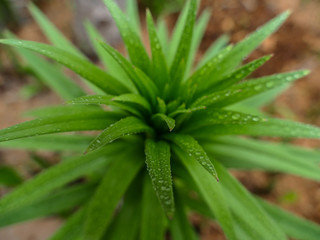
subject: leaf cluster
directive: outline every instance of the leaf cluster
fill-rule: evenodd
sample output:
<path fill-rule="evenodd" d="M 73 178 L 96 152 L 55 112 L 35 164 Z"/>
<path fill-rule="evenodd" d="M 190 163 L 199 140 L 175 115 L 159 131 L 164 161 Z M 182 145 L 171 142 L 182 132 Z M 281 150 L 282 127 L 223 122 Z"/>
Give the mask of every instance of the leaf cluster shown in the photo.
<path fill-rule="evenodd" d="M 187 217 L 190 211 L 197 212 L 219 223 L 229 240 L 246 239 L 285 240 L 288 236 L 300 239 L 317 240 L 320 233 L 320 226 L 294 216 L 253 196 L 228 172 L 227 168 L 246 169 L 257 169 L 289 173 L 316 180 L 320 179 L 319 152 L 237 136 L 265 136 L 287 138 L 320 138 L 320 129 L 309 125 L 269 117 L 258 111 L 261 105 L 273 99 L 275 93 L 291 82 L 307 75 L 307 69 L 257 78 L 249 78 L 250 74 L 271 58 L 266 56 L 245 64 L 241 62 L 267 37 L 279 28 L 290 13 L 284 12 L 235 45 L 227 45 L 228 38 L 224 35 L 214 43 L 199 62 L 195 63 L 194 59 L 210 15 L 206 10 L 197 18 L 197 0 L 189 0 L 181 14 L 170 39 L 163 19 L 155 24 L 150 13 L 145 14 L 151 52 L 150 57 L 142 42 L 136 6 L 133 1 L 129 0 L 127 16 L 113 1 L 104 0 L 120 31 L 128 53 L 128 59 L 102 40 L 95 28 L 87 21 L 86 29 L 105 68 L 100 68 L 92 63 L 63 37 L 36 7 L 31 5 L 29 9 L 53 45 L 49 45 L 15 39 L 1 39 L 0 43 L 14 47 L 30 66 L 54 91 L 67 101 L 68 105 L 51 107 L 30 112 L 36 119 L 0 130 L 1 146 L 7 148 L 44 149 L 54 151 L 75 151 L 77 155 L 49 168 L 6 195 L 0 201 L 0 227 L 69 210 L 70 216 L 62 227 L 50 240 L 75 239 L 95 240 L 104 239 L 123 239 L 162 240 L 168 230 L 174 240 L 195 240 L 197 236 Z M 69 68 L 79 75 L 96 94 L 89 95 L 64 74 L 60 65 Z M 45 61 L 34 53 L 40 54 L 57 62 L 60 66 Z M 79 131 L 88 131 L 99 130 L 99 135 L 80 134 Z M 81 178 L 81 183 L 73 184 Z M 73 135 L 66 132 L 78 132 Z"/>

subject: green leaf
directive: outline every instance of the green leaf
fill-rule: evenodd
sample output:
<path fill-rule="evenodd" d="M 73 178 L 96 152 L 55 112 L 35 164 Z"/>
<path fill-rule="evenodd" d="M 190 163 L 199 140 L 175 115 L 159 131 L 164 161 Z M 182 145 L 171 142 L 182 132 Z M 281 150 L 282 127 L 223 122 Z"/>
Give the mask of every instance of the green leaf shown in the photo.
<path fill-rule="evenodd" d="M 148 101 L 143 97 L 139 95 L 135 94 L 124 94 L 122 95 L 113 97 L 112 100 L 112 101 L 128 103 L 132 103 L 138 105 L 142 107 L 146 110 L 150 112 L 151 112 L 151 107 Z"/>
<path fill-rule="evenodd" d="M 141 69 L 146 73 L 148 73 L 150 69 L 150 61 L 145 49 L 139 37 L 135 31 L 132 27 L 124 14 L 116 4 L 114 1 L 104 0 L 105 4 L 109 10 L 113 18 L 116 23 L 124 41 L 129 54 L 131 60 L 133 64 L 137 67 Z"/>
<path fill-rule="evenodd" d="M 178 195 L 180 194 L 176 194 L 176 209 L 174 217 L 171 222 L 170 225 L 170 230 L 172 237 L 173 240 L 197 240 L 198 238 L 196 234 L 193 229 L 193 227 L 190 223 L 187 216 L 185 208 L 185 201 Z"/>
<path fill-rule="evenodd" d="M 137 102 L 138 100 L 142 101 L 141 98 L 144 99 L 141 97 L 134 98 L 135 94 L 125 94 L 123 95 L 118 96 L 120 97 L 116 97 L 109 95 L 108 96 L 102 95 L 93 95 L 76 98 L 69 101 L 68 102 L 68 103 L 73 104 L 83 104 L 87 105 L 94 104 L 103 104 L 117 107 L 125 111 L 127 111 L 137 116 L 142 116 L 140 112 L 134 107 L 127 103 L 131 100 Z M 115 98 L 123 99 L 125 101 L 114 101 Z M 128 99 L 128 95 L 132 97 L 131 98 L 129 97 Z"/>
<path fill-rule="evenodd" d="M 205 127 L 198 131 L 199 133 L 194 134 L 195 136 L 200 137 L 211 134 L 216 135 L 235 135 L 262 136 L 276 137 L 293 138 L 312 138 L 316 139 L 320 138 L 320 132 L 319 128 L 306 124 L 295 122 L 283 120 L 274 119 L 270 119 L 266 121 L 258 121 L 257 123 L 241 124 L 219 124 L 212 127 Z"/>
<path fill-rule="evenodd" d="M 278 226 L 265 212 L 260 206 L 249 192 L 235 179 L 230 175 L 226 169 L 219 164 L 220 163 L 215 162 L 216 167 L 220 177 L 222 184 L 224 193 L 227 201 L 231 208 L 234 214 L 235 214 L 254 231 L 259 235 L 259 239 L 263 239 L 268 240 L 272 239 L 277 240 L 285 240 L 287 239 L 285 235 Z"/>
<path fill-rule="evenodd" d="M 162 206 L 164 210 L 169 217 L 172 217 L 174 212 L 174 200 L 173 193 L 171 172 L 170 159 L 170 148 L 169 144 L 163 141 L 159 141 L 157 142 L 151 139 L 147 139 L 145 145 L 146 162 L 148 170 L 152 183 L 153 187 Z"/>
<path fill-rule="evenodd" d="M 101 238 L 105 230 L 108 226 L 113 216 L 113 213 L 122 196 L 125 192 L 131 182 L 142 167 L 143 163 L 142 157 L 135 151 L 129 151 L 117 157 L 116 161 L 113 161 L 104 176 L 101 182 L 89 203 L 86 215 L 86 220 L 84 228 L 84 240 L 97 240 Z"/>
<path fill-rule="evenodd" d="M 36 150 L 40 150 L 63 151 L 78 151 L 83 152 L 91 141 L 93 140 L 93 136 L 85 135 L 52 135 L 48 136 L 38 136 L 21 139 L 12 140 L 7 142 L 1 142 L 0 145 L 1 148 L 19 149 Z"/>
<path fill-rule="evenodd" d="M 267 202 L 257 198 L 258 202 L 277 223 L 281 229 L 286 232 L 287 235 L 293 238 L 301 240 L 318 240 L 320 233 L 320 225 L 316 224 L 313 222 L 303 219 L 276 206 Z"/>
<path fill-rule="evenodd" d="M 174 117 L 180 114 L 190 114 L 196 111 L 203 110 L 207 108 L 204 106 L 198 106 L 200 107 L 189 108 L 187 109 L 183 109 L 177 110 L 169 114 L 170 117 Z"/>
<path fill-rule="evenodd" d="M 172 81 L 170 90 L 170 94 L 172 94 L 171 91 L 176 91 L 177 86 L 183 78 L 184 77 L 190 51 L 192 40 L 193 31 L 195 22 L 197 6 L 197 4 L 196 0 L 190 0 L 190 2 L 188 8 L 188 14 L 186 20 L 184 24 L 184 30 L 183 30 L 175 56 L 170 68 L 170 76 Z"/>
<path fill-rule="evenodd" d="M 168 56 L 167 58 L 168 60 L 168 64 L 171 65 L 173 61 L 178 48 L 179 43 L 182 36 L 185 24 L 187 18 L 190 5 L 189 4 L 185 4 L 185 5 L 181 12 L 180 12 L 178 20 L 174 27 L 172 34 L 172 36 L 169 43 Z M 163 24 L 162 31 L 164 31 L 164 29 L 169 30 L 164 27 L 166 27 L 165 22 Z M 165 51 L 168 45 L 168 44 L 164 44 L 166 45 L 162 45 Z"/>
<path fill-rule="evenodd" d="M 199 164 L 218 180 L 219 180 L 215 169 L 214 166 L 210 160 L 206 153 L 201 146 L 193 137 L 189 135 L 173 134 L 169 134 L 165 136 L 165 137 L 181 148 L 187 154 L 194 159 L 199 162 Z"/>
<path fill-rule="evenodd" d="M 126 10 L 128 17 L 130 25 L 131 23 L 131 28 L 135 31 L 138 36 L 140 36 L 141 33 L 140 32 L 141 27 L 140 24 L 139 12 L 138 5 L 135 0 L 126 0 Z"/>
<path fill-rule="evenodd" d="M 123 205 L 118 214 L 116 215 L 114 220 L 104 235 L 103 240 L 136 240 L 139 232 L 141 218 L 142 208 L 142 186 L 141 182 L 142 178 L 138 176 L 131 185 L 125 195 Z"/>
<path fill-rule="evenodd" d="M 170 132 L 175 128 L 175 120 L 173 118 L 169 117 L 166 115 L 162 113 L 158 113 L 153 115 L 152 114 L 152 118 L 151 119 L 155 125 L 160 126 L 161 126 L 163 122 L 164 123 L 166 124 Z"/>
<path fill-rule="evenodd" d="M 270 143 L 262 141 L 241 138 L 227 137 L 221 137 L 214 139 L 204 146 L 207 152 L 218 158 L 223 165 L 229 168 L 237 168 L 249 170 L 254 169 L 260 169 L 270 171 L 277 171 L 292 174 L 316 180 L 320 180 L 320 168 L 317 162 L 311 161 L 305 156 L 297 156 L 297 154 L 289 152 L 285 145 L 277 143 Z M 320 154 L 316 155 L 319 159 Z M 304 160 L 308 159 L 308 161 Z"/>
<path fill-rule="evenodd" d="M 208 205 L 211 211 L 213 212 L 227 237 L 230 240 L 234 240 L 239 239 L 235 236 L 233 220 L 229 209 L 227 203 L 227 199 L 222 192 L 222 188 L 219 183 L 212 178 L 212 175 L 207 172 L 195 158 L 190 157 L 184 152 L 173 145 L 173 149 L 188 172 L 198 188 L 205 201 Z"/>
<path fill-rule="evenodd" d="M 295 137 L 306 138 L 320 138 L 320 129 L 311 125 L 279 119 L 269 119 L 243 113 L 225 110 L 209 109 L 211 110 L 205 110 L 201 112 L 196 112 L 184 128 L 182 132 L 185 133 L 192 133 L 196 138 L 206 139 L 207 136 L 216 135 L 238 135 L 259 136 L 282 137 L 286 137 L 291 138 Z"/>
<path fill-rule="evenodd" d="M 27 50 L 19 48 L 14 49 L 26 62 L 27 66 L 38 78 L 42 82 L 47 85 L 54 91 L 63 99 L 69 99 L 77 97 L 84 95 L 84 91 L 76 84 L 61 71 L 60 67 L 46 61 L 42 58 L 31 52 Z M 15 36 L 11 33 L 8 32 L 3 35 L 8 38 L 15 38 Z"/>
<path fill-rule="evenodd" d="M 159 17 L 157 23 L 157 34 L 165 56 L 166 58 L 167 59 L 168 59 L 168 55 L 169 45 L 168 41 L 169 37 L 168 30 L 165 19 L 161 17 Z"/>
<path fill-rule="evenodd" d="M 68 105 L 49 105 L 49 106 L 32 109 L 22 114 L 27 117 L 38 118 L 42 118 L 55 117 L 67 115 L 77 114 L 85 112 L 102 111 L 100 112 L 104 111 L 101 108 L 97 107 L 81 105 L 72 105 L 74 106 Z"/>
<path fill-rule="evenodd" d="M 86 21 L 84 25 L 89 36 L 96 53 L 98 54 L 99 58 L 107 69 L 109 74 L 113 76 L 113 77 L 117 79 L 130 89 L 130 92 L 138 93 L 135 87 L 123 69 L 114 59 L 109 53 L 105 51 L 103 47 L 101 46 L 100 42 L 105 40 L 103 38 L 94 26 L 88 21 Z"/>
<path fill-rule="evenodd" d="M 126 93 L 129 90 L 123 84 L 113 77 L 91 63 L 85 60 L 62 49 L 52 46 L 40 43 L 35 42 L 18 40 L 10 39 L 4 39 L 0 41 L 0 43 L 20 48 L 22 48 L 34 51 L 50 58 L 67 67 L 75 72 L 87 80 L 94 85 L 107 93 L 112 94 Z"/>
<path fill-rule="evenodd" d="M 101 46 L 110 54 L 125 71 L 128 75 L 132 81 L 135 86 L 139 91 L 142 95 L 147 97 L 151 100 L 156 94 L 155 92 L 157 88 L 156 87 L 153 83 L 147 76 L 143 75 L 143 72 L 137 68 L 136 68 L 124 57 L 118 52 L 110 46 L 104 42 L 100 42 Z"/>
<path fill-rule="evenodd" d="M 185 93 L 186 97 L 186 99 L 190 101 L 193 97 L 197 90 L 199 88 L 203 85 L 202 81 L 208 81 L 208 79 L 211 79 L 210 75 L 219 65 L 224 57 L 228 54 L 227 53 L 231 51 L 232 47 L 231 45 L 218 52 L 220 53 L 216 55 L 215 55 L 204 65 L 192 74 L 192 76 L 187 79 L 182 88 Z"/>
<path fill-rule="evenodd" d="M 12 168 L 7 166 L 0 166 L 0 185 L 10 187 L 16 186 L 22 183 L 23 181 L 22 177 Z"/>
<path fill-rule="evenodd" d="M 210 77 L 211 81 L 204 82 L 198 90 L 198 94 L 197 95 L 204 91 L 209 87 L 218 83 L 238 65 L 240 64 L 242 60 L 246 57 L 256 48 L 260 45 L 262 41 L 278 29 L 281 25 L 286 19 L 289 15 L 289 11 L 286 11 L 270 21 L 258 29 L 250 35 L 245 39 L 237 44 L 224 58 L 219 64 L 219 68 L 216 68 L 215 71 L 211 72 Z"/>
<path fill-rule="evenodd" d="M 297 71 L 289 73 L 279 74 L 269 76 L 256 79 L 249 80 L 243 83 L 238 84 L 228 88 L 227 90 L 216 92 L 212 94 L 204 96 L 196 101 L 191 107 L 202 106 L 208 106 L 217 108 L 221 108 L 232 104 L 251 97 L 269 90 L 280 86 L 300 78 L 309 74 L 309 71 L 304 70 L 302 71 Z"/>
<path fill-rule="evenodd" d="M 142 206 L 143 204 L 142 212 L 142 216 L 140 234 L 140 240 L 163 240 L 165 236 L 165 216 L 162 208 L 157 197 L 150 180 L 148 176 L 146 176 L 143 185 L 143 195 Z"/>
<path fill-rule="evenodd" d="M 71 53 L 72 54 L 84 59 L 86 59 L 86 57 L 75 47 L 73 45 L 50 21 L 33 3 L 28 4 L 28 9 L 37 23 L 41 28 L 41 29 L 45 34 L 52 44 L 61 49 L 63 49 Z"/>
<path fill-rule="evenodd" d="M 199 62 L 196 68 L 197 69 L 201 68 L 204 65 L 212 58 L 220 52 L 227 44 L 229 40 L 229 39 L 228 35 L 223 35 L 216 40 L 215 40 L 209 48 L 204 54 L 204 55 Z"/>
<path fill-rule="evenodd" d="M 85 212 L 86 208 L 82 208 L 70 217 L 68 219 L 64 225 L 52 236 L 48 239 L 51 240 L 69 240 L 71 239 L 76 240 L 80 240 L 82 239 L 82 235 L 85 218 Z"/>
<path fill-rule="evenodd" d="M 83 185 L 65 188 L 49 194 L 39 199 L 35 202 L 18 208 L 13 209 L 0 215 L 0 227 L 2 227 L 29 220 L 44 217 L 65 211 L 73 208 L 82 203 L 90 197 L 93 193 L 94 185 L 90 184 L 85 184 Z"/>
<path fill-rule="evenodd" d="M 194 28 L 194 33 L 192 37 L 192 40 L 189 55 L 186 67 L 186 74 L 190 74 L 190 70 L 192 69 L 196 54 L 199 47 L 200 43 L 202 39 L 206 28 L 210 18 L 211 13 L 210 9 L 205 9 L 207 10 L 204 10 L 196 24 Z"/>
<path fill-rule="evenodd" d="M 150 11 L 147 11 L 147 22 L 149 37 L 150 44 L 152 55 L 152 78 L 155 82 L 160 90 L 161 91 L 163 91 L 165 85 L 168 81 L 169 79 L 169 75 L 167 65 L 160 42 L 159 38 L 158 37 Z"/>
<path fill-rule="evenodd" d="M 144 132 L 152 132 L 153 130 L 141 120 L 135 117 L 129 117 L 122 119 L 115 123 L 111 125 L 107 128 L 92 141 L 88 147 L 86 152 L 88 152 L 92 151 L 112 142 L 113 141 L 117 139 L 125 136 L 139 133 Z"/>
<path fill-rule="evenodd" d="M 6 141 L 21 138 L 54 133 L 75 131 L 92 130 L 99 130 L 103 129 L 109 125 L 120 119 L 121 115 L 117 113 L 112 112 L 108 112 L 101 109 L 94 108 L 90 111 L 83 112 L 79 111 L 68 114 L 55 116 L 51 117 L 46 117 L 26 122 L 9 127 L 5 129 L 0 130 L 0 141 Z"/>
<path fill-rule="evenodd" d="M 115 156 L 111 156 L 120 150 L 123 144 L 116 144 L 106 148 L 102 148 L 99 150 L 81 157 L 76 157 L 63 162 L 48 169 L 43 172 L 14 190 L 14 191 L 6 195 L 0 199 L 0 213 L 2 214 L 12 209 L 22 207 L 35 201 L 41 197 L 47 194 L 51 191 L 77 178 L 85 175 L 94 169 L 98 169 L 104 167 Z"/>
<path fill-rule="evenodd" d="M 226 89 L 234 84 L 239 82 L 249 75 L 261 66 L 266 62 L 272 57 L 272 55 L 268 55 L 266 56 L 265 56 L 250 62 L 239 68 L 235 70 L 231 73 L 222 79 L 220 83 L 218 85 L 214 85 L 210 90 L 215 92 L 220 91 Z"/>

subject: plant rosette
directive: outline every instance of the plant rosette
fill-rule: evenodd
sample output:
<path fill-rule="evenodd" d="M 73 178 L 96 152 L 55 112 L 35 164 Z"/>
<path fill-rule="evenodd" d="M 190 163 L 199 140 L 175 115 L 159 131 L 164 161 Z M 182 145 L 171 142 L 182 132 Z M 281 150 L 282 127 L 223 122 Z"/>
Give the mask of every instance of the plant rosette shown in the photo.
<path fill-rule="evenodd" d="M 168 233 L 175 240 L 189 240 L 198 239 L 195 231 L 188 219 L 189 212 L 196 212 L 219 223 L 227 239 L 282 240 L 292 237 L 298 239 L 319 240 L 320 226 L 297 217 L 252 195 L 229 173 L 228 169 L 255 169 L 288 173 L 319 181 L 320 177 L 320 153 L 286 144 L 278 144 L 257 139 L 261 136 L 288 138 L 320 138 L 320 129 L 314 126 L 271 117 L 259 111 L 260 107 L 271 100 L 291 82 L 307 75 L 307 69 L 250 79 L 249 75 L 271 58 L 266 56 L 245 64 L 240 64 L 263 40 L 279 28 L 290 13 L 284 12 L 235 45 L 227 45 L 228 39 L 224 35 L 215 42 L 196 65 L 194 59 L 210 15 L 207 10 L 196 18 L 198 1 L 188 0 L 169 39 L 165 20 L 161 19 L 155 24 L 150 13 L 146 13 L 146 19 L 151 51 L 150 57 L 141 41 L 141 28 L 135 2 L 128 0 L 127 14 L 123 13 L 112 0 L 104 0 L 119 29 L 128 53 L 128 59 L 103 41 L 92 25 L 87 22 L 86 28 L 95 49 L 106 69 L 101 68 L 93 64 L 67 40 L 61 34 L 34 5 L 30 5 L 29 9 L 53 45 L 14 39 L 2 39 L 0 43 L 13 46 L 29 67 L 68 104 L 30 111 L 36 119 L 0 130 L 1 147 L 32 149 L 41 149 L 64 152 L 73 151 L 76 155 L 48 168 L 1 198 L 0 203 L 0 227 L 20 222 L 63 212 L 68 213 L 66 223 L 49 239 L 54 240 L 68 239 L 163 240 Z M 90 95 L 65 75 L 60 66 L 43 60 L 34 53 L 39 53 L 72 70 L 80 76 L 96 94 Z M 95 136 L 87 131 L 101 131 Z"/>

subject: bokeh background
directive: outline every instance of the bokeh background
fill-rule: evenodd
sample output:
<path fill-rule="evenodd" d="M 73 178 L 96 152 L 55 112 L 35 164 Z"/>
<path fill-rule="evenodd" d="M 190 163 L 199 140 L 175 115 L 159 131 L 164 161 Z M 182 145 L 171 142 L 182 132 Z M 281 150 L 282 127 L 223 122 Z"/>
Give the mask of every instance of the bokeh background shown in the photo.
<path fill-rule="evenodd" d="M 228 33 L 231 42 L 236 43 L 265 22 L 283 11 L 290 9 L 292 13 L 290 17 L 277 33 L 266 40 L 246 61 L 254 59 L 267 54 L 274 54 L 273 58 L 260 69 L 254 73 L 255 77 L 306 68 L 312 70 L 310 75 L 296 82 L 273 102 L 266 106 L 264 110 L 277 117 L 282 117 L 315 125 L 320 127 L 320 0 L 202 0 L 200 10 L 210 8 L 212 15 L 197 57 L 199 58 L 212 42 L 224 33 Z M 0 52 L 0 129 L 29 119 L 23 116 L 23 112 L 38 107 L 63 103 L 60 99 L 39 82 L 25 66 L 12 56 L 1 45 Z M 320 184 L 303 178 L 282 174 L 254 172 L 234 172 L 240 181 L 252 192 L 280 205 L 284 208 L 313 221 L 320 223 Z M 67 37 L 84 51 L 93 61 L 97 61 L 82 29 L 82 22 L 86 19 L 90 19 L 112 45 L 120 50 L 124 51 L 119 35 L 106 9 L 100 0 L 39 0 L 34 2 L 46 15 Z M 9 29 L 22 39 L 49 43 L 27 11 L 26 7 L 30 0 L 1 0 L 0 15 L 0 26 L 1 30 Z M 35 160 L 43 160 L 53 164 L 59 161 L 59 154 L 49 154 L 45 152 L 31 152 L 0 149 L 0 165 L 9 165 L 14 166 L 23 178 L 27 179 L 37 173 L 40 169 Z M 0 240 L 44 240 L 61 225 L 61 220 L 57 216 L 16 225 L 0 231 Z M 139 6 L 142 22 L 144 22 L 144 7 L 149 6 L 158 15 L 171 12 L 167 20 L 168 25 L 172 27 L 178 16 L 177 11 L 184 0 L 140 0 Z M 192 215 L 191 219 L 203 240 L 221 240 L 225 239 L 218 226 L 196 215 Z M 292 143 L 311 148 L 320 148 L 320 140 L 293 140 Z M 0 187 L 0 197 L 11 188 Z M 66 72 L 77 81 L 77 76 L 70 71 Z M 119 4 L 124 8 L 124 0 L 118 0 Z M 147 43 L 146 31 L 143 29 L 144 39 Z"/>

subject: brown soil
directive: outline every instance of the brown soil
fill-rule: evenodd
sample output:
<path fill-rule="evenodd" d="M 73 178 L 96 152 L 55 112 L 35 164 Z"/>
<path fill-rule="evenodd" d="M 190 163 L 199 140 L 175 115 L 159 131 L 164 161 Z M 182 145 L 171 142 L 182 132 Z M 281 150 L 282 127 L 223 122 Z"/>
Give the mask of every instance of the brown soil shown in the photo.
<path fill-rule="evenodd" d="M 320 30 L 319 26 L 320 20 L 320 2 L 316 0 L 202 0 L 201 9 L 209 6 L 212 10 L 212 17 L 203 42 L 201 46 L 200 56 L 217 37 L 226 32 L 230 34 L 232 42 L 237 42 L 261 25 L 284 10 L 291 9 L 292 15 L 279 31 L 263 43 L 247 60 L 251 60 L 264 55 L 273 53 L 274 57 L 253 75 L 256 77 L 281 72 L 305 68 L 312 70 L 310 75 L 294 83 L 292 87 L 280 96 L 267 110 L 271 109 L 275 116 L 288 118 L 315 125 L 320 126 L 320 85 L 318 77 L 320 73 Z M 297 177 L 281 174 L 272 174 L 256 172 L 234 172 L 240 181 L 251 191 L 301 216 L 320 223 L 320 184 L 315 182 Z M 26 119 L 20 117 L 22 113 L 29 109 L 50 104 L 56 104 L 61 102 L 58 97 L 48 91 L 42 93 L 26 101 L 19 93 L 22 86 L 31 80 L 24 76 L 18 75 L 8 66 L 0 74 L 0 128 L 6 127 Z M 72 11 L 70 11 L 70 3 L 66 0 L 56 0 L 54 1 L 45 1 L 41 8 L 49 17 L 68 37 L 72 39 L 71 28 Z M 25 151 L 0 150 L 0 163 L 12 164 L 18 166 L 18 170 L 26 177 L 30 177 L 32 170 L 24 167 L 30 163 L 29 156 Z M 220 228 L 215 224 L 196 216 L 191 219 L 199 230 L 203 240 L 225 240 Z M 0 239 L 31 240 L 43 240 L 45 236 L 36 236 L 25 232 L 25 226 L 32 226 L 23 224 L 15 228 L 0 230 Z M 47 42 L 35 23 L 30 21 L 21 28 L 17 33 L 20 38 L 24 39 Z M 59 225 L 57 221 L 51 219 L 38 221 L 35 228 L 27 227 L 31 232 L 41 226 L 51 232 Z M 296 140 L 293 143 L 308 147 L 320 148 L 320 141 Z M 293 200 L 285 200 L 288 195 L 293 196 Z M 274 185 L 271 190 L 266 191 L 270 184 Z M 7 237 L 14 232 L 13 238 Z"/>

